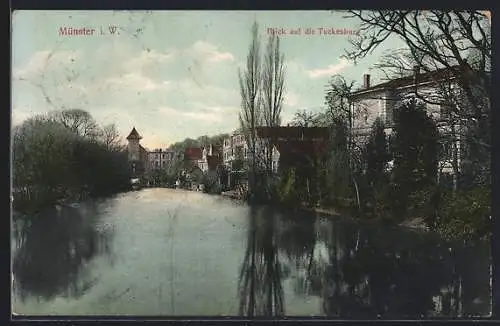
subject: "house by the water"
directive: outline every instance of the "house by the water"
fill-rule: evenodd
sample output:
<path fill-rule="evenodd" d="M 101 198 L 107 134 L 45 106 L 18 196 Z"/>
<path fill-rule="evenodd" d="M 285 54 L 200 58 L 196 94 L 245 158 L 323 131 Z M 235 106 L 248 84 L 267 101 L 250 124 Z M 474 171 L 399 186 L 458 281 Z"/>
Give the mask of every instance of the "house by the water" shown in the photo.
<path fill-rule="evenodd" d="M 460 170 L 461 153 L 463 141 L 462 132 L 464 127 L 463 122 L 450 120 L 450 105 L 444 98 L 449 97 L 458 97 L 461 91 L 459 76 L 466 76 L 471 67 L 464 65 L 423 72 L 419 67 L 415 67 L 412 74 L 373 85 L 370 81 L 370 75 L 365 74 L 363 78 L 363 87 L 350 95 L 351 111 L 353 118 L 353 132 L 356 140 L 359 145 L 366 143 L 372 126 L 376 118 L 380 118 L 385 125 L 385 133 L 390 136 L 394 127 L 393 116 L 394 110 L 406 100 L 413 98 L 419 99 L 426 108 L 427 113 L 436 123 L 441 135 L 446 135 L 453 141 L 441 142 L 444 153 L 448 153 L 440 162 L 440 172 L 445 173 L 453 173 L 452 162 L 456 158 Z M 465 99 L 459 103 L 453 103 L 461 110 L 466 110 L 469 104 Z M 454 155 L 452 148 L 457 148 Z"/>

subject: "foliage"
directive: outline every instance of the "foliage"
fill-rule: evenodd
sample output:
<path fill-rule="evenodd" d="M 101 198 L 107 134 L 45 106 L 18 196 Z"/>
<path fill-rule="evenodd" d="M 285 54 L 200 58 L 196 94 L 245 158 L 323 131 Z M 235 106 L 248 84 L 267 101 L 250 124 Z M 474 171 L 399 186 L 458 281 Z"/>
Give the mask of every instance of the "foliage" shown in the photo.
<path fill-rule="evenodd" d="M 438 151 L 437 140 L 438 134 L 437 129 L 433 121 L 427 114 L 424 106 L 418 103 L 414 99 L 401 105 L 394 113 L 394 133 L 391 139 L 391 147 L 394 158 L 394 166 L 392 179 L 395 190 L 397 190 L 398 196 L 394 198 L 397 208 L 396 213 L 399 215 L 404 215 L 412 192 L 435 184 L 437 177 L 437 159 Z"/>
<path fill-rule="evenodd" d="M 388 140 L 385 131 L 385 127 L 383 121 L 378 117 L 374 122 L 368 141 L 364 149 L 364 155 L 363 159 L 365 167 L 363 178 L 361 179 L 364 183 L 363 192 L 366 197 L 365 203 L 367 208 L 371 208 L 374 214 L 378 216 L 386 216 L 388 209 L 387 201 L 389 189 L 389 175 L 387 171 L 387 163 L 392 159 L 388 146 Z"/>
<path fill-rule="evenodd" d="M 196 139 L 187 138 L 182 141 L 173 144 L 168 148 L 177 152 L 184 153 L 187 148 L 201 148 L 210 144 L 215 145 L 221 145 L 224 138 L 229 137 L 229 135 L 225 133 L 221 133 L 223 134 L 219 134 L 212 136 L 201 136 Z"/>
<path fill-rule="evenodd" d="M 335 119 L 331 129 L 331 138 L 326 156 L 320 164 L 322 171 L 319 175 L 325 176 L 320 181 L 320 189 L 322 200 L 324 204 L 337 204 L 342 201 L 353 196 L 350 163 L 350 155 L 348 149 L 348 129 L 344 120 L 339 119 Z"/>
<path fill-rule="evenodd" d="M 222 184 L 220 181 L 220 175 L 222 172 L 221 170 L 216 172 L 214 171 L 209 171 L 204 173 L 202 178 L 203 190 L 205 193 L 216 194 L 220 194 L 222 191 Z"/>
<path fill-rule="evenodd" d="M 343 76 L 339 75 L 334 75 L 330 80 L 327 86 L 327 90 L 325 98 L 325 103 L 328 107 L 327 112 L 330 121 L 340 120 L 345 122 L 347 127 L 352 128 L 352 121 L 353 117 L 349 103 L 349 97 L 353 89 L 354 82 L 347 82 Z"/>
<path fill-rule="evenodd" d="M 308 126 L 310 127 L 319 125 L 321 117 L 319 113 L 315 113 L 309 110 L 301 110 L 295 113 L 291 124 L 294 126 L 306 127 Z"/>
<path fill-rule="evenodd" d="M 377 118 L 372 127 L 371 133 L 365 150 L 367 174 L 369 179 L 376 180 L 382 178 L 385 173 L 387 164 L 391 159 L 388 146 L 388 141 L 385 132 L 385 127 L 383 121 L 379 118 Z"/>
<path fill-rule="evenodd" d="M 464 191 L 460 190 L 455 194 L 448 192 L 444 193 L 441 200 L 442 202 L 439 212 L 439 217 L 436 229 L 442 234 L 449 238 L 473 239 L 478 238 L 489 239 L 492 230 L 491 221 L 491 187 L 476 187 L 472 189 Z"/>
<path fill-rule="evenodd" d="M 14 205 L 17 210 L 36 209 L 40 206 L 50 205 L 60 200 L 76 200 L 89 196 L 103 196 L 127 189 L 130 185 L 130 176 L 126 152 L 102 142 L 85 126 L 91 126 L 97 130 L 98 126 L 91 123 L 92 119 L 90 115 L 83 114 L 79 111 L 85 118 L 81 124 L 71 122 L 70 118 L 78 120 L 79 115 L 72 111 L 68 114 L 64 112 L 57 113 L 66 120 L 61 121 L 52 117 L 36 116 L 28 120 L 13 130 L 13 171 Z"/>
<path fill-rule="evenodd" d="M 296 185 L 296 171 L 292 168 L 285 172 L 282 176 L 279 186 L 277 195 L 281 204 L 288 206 L 296 206 L 298 203 L 298 197 Z"/>

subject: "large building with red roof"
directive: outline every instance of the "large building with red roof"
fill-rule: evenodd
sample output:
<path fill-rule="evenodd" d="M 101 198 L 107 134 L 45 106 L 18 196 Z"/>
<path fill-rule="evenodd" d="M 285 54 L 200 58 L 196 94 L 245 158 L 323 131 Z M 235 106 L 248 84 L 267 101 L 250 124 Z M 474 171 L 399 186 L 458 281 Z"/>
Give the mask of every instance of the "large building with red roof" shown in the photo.
<path fill-rule="evenodd" d="M 207 145 L 209 146 L 198 148 L 187 148 L 185 151 L 184 156 L 187 163 L 192 167 L 197 167 L 203 172 L 210 170 L 216 170 L 218 166 L 222 165 L 222 147 L 215 145 Z"/>

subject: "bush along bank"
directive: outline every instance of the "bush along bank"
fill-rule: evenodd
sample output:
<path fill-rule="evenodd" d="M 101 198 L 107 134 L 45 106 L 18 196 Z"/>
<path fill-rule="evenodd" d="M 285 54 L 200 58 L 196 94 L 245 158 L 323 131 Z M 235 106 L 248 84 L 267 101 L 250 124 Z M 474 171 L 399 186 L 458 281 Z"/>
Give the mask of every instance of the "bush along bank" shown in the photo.
<path fill-rule="evenodd" d="M 130 190 L 130 183 L 131 175 L 128 164 L 127 153 L 124 146 L 120 146 L 117 134 L 113 135 L 109 134 L 110 126 L 100 128 L 88 113 L 78 110 L 71 110 L 58 112 L 45 116 L 34 116 L 13 129 L 13 158 L 12 162 L 13 182 L 13 209 L 19 212 L 27 213 L 34 212 L 59 203 L 72 202 L 112 195 L 119 192 Z"/>
<path fill-rule="evenodd" d="M 391 135 L 386 135 L 384 123 L 376 119 L 367 141 L 362 145 L 355 146 L 346 123 L 339 119 L 331 124 L 332 139 L 329 144 L 329 150 L 313 168 L 297 166 L 287 169 L 281 169 L 277 174 L 256 178 L 255 186 L 250 189 L 253 197 L 289 209 L 313 208 L 318 210 L 350 212 L 351 218 L 410 227 L 437 232 L 446 238 L 456 240 L 490 239 L 491 233 L 491 190 L 489 169 L 485 166 L 489 159 L 476 159 L 472 164 L 470 158 L 474 144 L 464 141 L 460 159 L 451 160 L 449 150 L 442 150 L 446 138 L 427 114 L 423 106 L 416 101 L 409 101 L 396 110 Z M 443 160 L 453 161 L 447 171 L 441 169 Z"/>

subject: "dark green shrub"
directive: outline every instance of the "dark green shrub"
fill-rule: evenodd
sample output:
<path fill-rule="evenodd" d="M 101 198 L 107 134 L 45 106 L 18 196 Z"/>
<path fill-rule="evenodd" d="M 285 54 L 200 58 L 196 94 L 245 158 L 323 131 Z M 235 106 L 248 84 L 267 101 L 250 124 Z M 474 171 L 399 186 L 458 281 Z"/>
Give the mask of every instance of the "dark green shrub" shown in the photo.
<path fill-rule="evenodd" d="M 437 230 L 445 236 L 452 239 L 459 238 L 472 239 L 483 238 L 481 239 L 489 238 L 491 234 L 491 189 L 487 187 L 477 187 L 468 191 L 457 191 L 455 195 L 451 192 L 445 193 L 441 200 L 442 204 L 439 211 L 439 219 L 437 225 Z"/>

